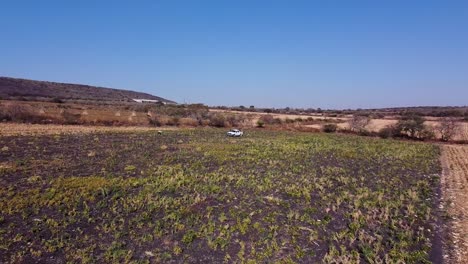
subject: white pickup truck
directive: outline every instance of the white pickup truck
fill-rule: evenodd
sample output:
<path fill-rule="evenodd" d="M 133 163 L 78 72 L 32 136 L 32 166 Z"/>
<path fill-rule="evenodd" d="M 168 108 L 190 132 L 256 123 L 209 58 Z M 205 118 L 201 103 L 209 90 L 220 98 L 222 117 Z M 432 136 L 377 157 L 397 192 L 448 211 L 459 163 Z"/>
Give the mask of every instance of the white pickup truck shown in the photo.
<path fill-rule="evenodd" d="M 237 129 L 231 129 L 231 130 L 227 132 L 227 136 L 234 137 L 238 137 L 243 136 L 243 132 Z"/>

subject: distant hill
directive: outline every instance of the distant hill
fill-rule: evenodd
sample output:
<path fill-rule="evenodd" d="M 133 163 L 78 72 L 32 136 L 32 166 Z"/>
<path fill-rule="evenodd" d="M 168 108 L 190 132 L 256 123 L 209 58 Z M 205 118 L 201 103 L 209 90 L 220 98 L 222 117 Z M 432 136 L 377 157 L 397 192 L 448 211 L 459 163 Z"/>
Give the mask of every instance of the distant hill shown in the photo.
<path fill-rule="evenodd" d="M 12 78 L 8 77 L 0 77 L 0 98 L 7 100 L 36 100 L 41 101 L 45 100 L 84 101 L 100 103 L 98 102 L 133 102 L 133 99 L 137 99 L 156 100 L 165 103 L 176 103 L 167 99 L 145 93 L 126 90 L 100 87 L 77 84 L 61 83 Z"/>

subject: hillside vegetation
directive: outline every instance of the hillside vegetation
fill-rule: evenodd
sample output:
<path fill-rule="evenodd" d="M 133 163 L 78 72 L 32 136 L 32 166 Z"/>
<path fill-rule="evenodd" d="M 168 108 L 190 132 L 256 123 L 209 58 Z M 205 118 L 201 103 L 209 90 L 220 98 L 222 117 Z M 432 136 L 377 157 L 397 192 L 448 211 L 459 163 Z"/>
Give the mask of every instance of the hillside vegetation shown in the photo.
<path fill-rule="evenodd" d="M 133 98 L 143 99 L 158 100 L 167 103 L 173 103 L 175 102 L 160 97 L 145 93 L 137 92 L 133 91 L 108 88 L 77 84 L 61 83 L 23 79 L 19 79 L 6 77 L 0 77 L 0 96 L 2 99 L 13 100 L 36 100 L 40 101 L 57 100 L 65 100 L 97 102 L 131 102 Z"/>

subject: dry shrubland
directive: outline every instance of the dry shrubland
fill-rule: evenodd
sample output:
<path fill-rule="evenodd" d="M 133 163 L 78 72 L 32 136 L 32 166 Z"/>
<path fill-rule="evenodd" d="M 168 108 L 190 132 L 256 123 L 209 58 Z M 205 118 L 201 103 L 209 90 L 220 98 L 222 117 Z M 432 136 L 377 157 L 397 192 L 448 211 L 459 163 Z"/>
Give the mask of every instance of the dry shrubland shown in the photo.
<path fill-rule="evenodd" d="M 12 101 L 0 101 L 0 120 L 4 122 L 34 123 L 41 124 L 93 125 L 114 126 L 152 126 L 213 127 L 236 127 L 240 128 L 255 127 L 265 127 L 276 130 L 314 131 L 325 130 L 332 132 L 354 133 L 365 136 L 396 137 L 423 140 L 436 138 L 445 141 L 462 141 L 468 139 L 468 125 L 464 123 L 462 117 L 454 117 L 430 118 L 412 113 L 407 113 L 401 117 L 396 116 L 384 119 L 374 119 L 375 114 L 362 113 L 340 118 L 325 116 L 292 115 L 273 113 L 266 113 L 212 109 L 200 104 L 184 105 L 138 104 L 115 106 L 103 106 L 63 103 L 28 102 Z M 338 128 L 332 129 L 328 124 L 335 124 Z"/>

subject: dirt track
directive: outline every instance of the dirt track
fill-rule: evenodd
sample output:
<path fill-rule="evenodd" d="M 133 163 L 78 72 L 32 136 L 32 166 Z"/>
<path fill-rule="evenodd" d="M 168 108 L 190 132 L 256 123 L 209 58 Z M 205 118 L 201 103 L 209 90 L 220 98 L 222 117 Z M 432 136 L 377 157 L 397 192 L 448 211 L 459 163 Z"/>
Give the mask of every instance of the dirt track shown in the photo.
<path fill-rule="evenodd" d="M 450 145 L 444 145 L 442 148 L 442 158 L 441 158 L 443 169 L 442 179 L 443 195 L 444 200 L 448 206 L 447 210 L 453 221 L 450 232 L 450 236 L 452 240 L 453 250 L 451 260 L 447 263 L 467 263 L 468 259 L 468 146 Z"/>

